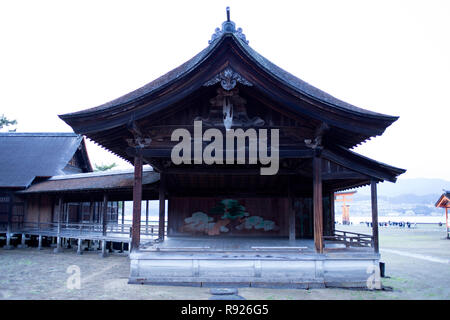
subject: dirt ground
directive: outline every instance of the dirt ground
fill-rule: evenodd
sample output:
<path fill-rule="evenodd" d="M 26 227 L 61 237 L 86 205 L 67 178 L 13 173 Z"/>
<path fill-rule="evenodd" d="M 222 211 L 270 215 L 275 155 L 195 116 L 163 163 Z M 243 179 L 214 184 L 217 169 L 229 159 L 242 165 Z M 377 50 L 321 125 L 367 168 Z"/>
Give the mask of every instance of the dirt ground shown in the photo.
<path fill-rule="evenodd" d="M 210 288 L 139 285 L 128 285 L 129 263 L 127 256 L 114 254 L 102 259 L 96 252 L 86 252 L 80 256 L 72 249 L 67 249 L 62 253 L 54 254 L 50 248 L 39 251 L 35 248 L 7 250 L 0 249 L 0 299 L 164 299 L 210 299 Z M 401 229 L 397 227 L 380 227 L 380 242 L 382 261 L 386 263 L 386 274 L 389 278 L 383 278 L 382 282 L 385 287 L 391 287 L 392 291 L 375 291 L 340 289 L 283 289 L 239 288 L 239 295 L 247 299 L 260 299 L 264 300 L 279 299 L 291 300 L 306 299 L 450 299 L 450 240 L 444 239 L 445 235 L 444 227 L 432 226 L 420 226 L 416 229 Z M 81 279 L 80 288 L 68 289 L 67 283 L 72 275 L 71 268 L 79 268 Z M 364 226 L 345 226 L 346 230 L 370 234 L 370 229 Z M 345 228 L 339 226 L 340 231 Z"/>

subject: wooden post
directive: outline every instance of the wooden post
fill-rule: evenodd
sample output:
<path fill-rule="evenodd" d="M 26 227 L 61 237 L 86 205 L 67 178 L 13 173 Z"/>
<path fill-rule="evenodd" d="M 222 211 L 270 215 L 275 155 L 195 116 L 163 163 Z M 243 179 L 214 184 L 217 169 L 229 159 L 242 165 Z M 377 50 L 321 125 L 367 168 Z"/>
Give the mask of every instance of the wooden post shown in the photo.
<path fill-rule="evenodd" d="M 379 242 L 378 221 L 378 215 L 377 194 L 377 183 L 376 181 L 372 179 L 371 182 L 371 196 L 372 218 L 372 227 L 373 239 L 374 249 L 375 253 L 379 253 Z"/>
<path fill-rule="evenodd" d="M 331 236 L 334 235 L 335 231 L 335 197 L 334 192 L 330 192 L 330 196 L 329 194 L 330 200 L 330 234 Z"/>
<path fill-rule="evenodd" d="M 92 224 L 94 223 L 94 203 L 91 199 L 90 203 L 89 212 L 89 223 Z"/>
<path fill-rule="evenodd" d="M 133 197 L 133 215 L 132 224 L 131 245 L 130 252 L 134 250 L 138 250 L 140 245 L 140 235 L 141 213 L 142 191 L 142 168 L 143 162 L 142 155 L 136 155 L 134 159 L 134 174 Z"/>
<path fill-rule="evenodd" d="M 9 250 L 13 249 L 13 246 L 11 246 L 12 228 L 12 208 L 13 202 L 12 195 L 9 195 L 8 211 L 7 224 L 6 243 L 6 245 L 2 248 Z"/>
<path fill-rule="evenodd" d="M 445 208 L 446 212 L 446 227 L 447 235 L 447 239 L 450 239 L 450 233 L 449 233 L 450 231 L 448 219 L 448 207 Z"/>
<path fill-rule="evenodd" d="M 318 156 L 314 156 L 313 161 L 313 200 L 314 222 L 314 240 L 316 252 L 323 253 L 323 212 L 322 189 L 322 177 L 321 158 Z"/>
<path fill-rule="evenodd" d="M 106 236 L 107 232 L 107 221 L 108 203 L 108 196 L 105 192 L 103 199 L 102 216 L 102 235 L 105 236 Z"/>
<path fill-rule="evenodd" d="M 149 200 L 146 200 L 146 233 L 148 233 L 148 224 L 149 220 L 148 222 L 149 214 Z"/>
<path fill-rule="evenodd" d="M 66 228 L 68 228 L 69 218 L 69 205 L 67 202 L 66 205 L 64 207 L 64 211 L 66 219 L 65 218 L 66 222 Z"/>
<path fill-rule="evenodd" d="M 61 246 L 61 235 L 60 237 L 61 231 L 61 222 L 63 207 L 63 201 L 62 197 L 59 197 L 58 211 L 57 216 L 57 239 L 56 248 L 54 249 L 54 253 L 57 253 L 62 251 Z"/>
<path fill-rule="evenodd" d="M 100 257 L 107 257 L 106 244 L 106 239 L 102 239 L 104 240 L 101 240 L 101 247 L 102 251 L 100 255 L 102 256 Z"/>
<path fill-rule="evenodd" d="M 39 193 L 38 198 L 38 222 L 37 220 L 38 226 L 38 231 L 40 231 L 41 227 L 41 196 Z M 28 198 L 26 202 L 27 204 L 28 202 Z M 28 211 L 28 208 L 27 209 Z"/>
<path fill-rule="evenodd" d="M 295 241 L 296 237 L 295 213 L 293 202 L 291 186 L 291 180 L 289 175 L 288 178 L 288 206 L 289 214 L 288 212 L 289 218 L 288 216 L 289 226 L 289 241 Z"/>
<path fill-rule="evenodd" d="M 26 248 L 28 247 L 25 242 L 26 238 L 26 235 L 23 233 L 22 232 L 21 239 L 21 244 L 17 247 L 22 248 Z"/>
<path fill-rule="evenodd" d="M 122 211 L 121 222 L 122 226 L 121 229 L 122 229 L 121 231 L 123 234 L 124 230 L 124 223 L 125 207 L 125 201 L 122 201 Z"/>
<path fill-rule="evenodd" d="M 82 239 L 80 238 L 78 239 L 77 254 L 80 255 L 82 254 L 82 249 L 81 251 L 82 247 Z"/>
<path fill-rule="evenodd" d="M 42 250 L 42 236 L 41 233 L 38 237 L 38 250 Z"/>
<path fill-rule="evenodd" d="M 164 240 L 165 226 L 165 187 L 166 189 L 165 181 L 165 177 L 163 173 L 161 171 L 160 175 L 159 196 L 159 236 L 158 236 L 160 240 Z"/>

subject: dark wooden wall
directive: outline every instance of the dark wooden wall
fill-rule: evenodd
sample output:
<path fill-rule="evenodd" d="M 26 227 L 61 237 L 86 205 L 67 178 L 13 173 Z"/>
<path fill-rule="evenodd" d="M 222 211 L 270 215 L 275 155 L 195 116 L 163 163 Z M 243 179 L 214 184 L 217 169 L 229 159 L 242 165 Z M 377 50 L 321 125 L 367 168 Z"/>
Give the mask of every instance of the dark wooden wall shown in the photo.
<path fill-rule="evenodd" d="M 288 198 L 269 198 L 232 198 L 238 200 L 241 205 L 245 207 L 245 211 L 249 213 L 249 216 L 259 216 L 266 220 L 274 221 L 277 227 L 276 230 L 267 231 L 254 229 L 249 230 L 245 229 L 241 230 L 237 230 L 231 227 L 229 232 L 221 233 L 221 235 L 264 236 L 288 236 L 288 213 L 289 205 Z M 203 212 L 214 218 L 216 222 L 220 219 L 220 215 L 209 215 L 210 209 L 217 205 L 224 198 L 190 197 L 169 197 L 168 208 L 168 225 L 169 235 L 179 235 L 188 233 L 182 231 L 185 224 L 185 219 L 191 217 L 194 212 Z"/>
<path fill-rule="evenodd" d="M 221 233 L 220 236 L 265 236 L 288 237 L 289 233 L 289 198 L 285 197 L 254 197 L 250 198 L 233 198 L 239 201 L 239 204 L 243 205 L 250 216 L 259 216 L 266 220 L 274 221 L 278 229 L 267 231 L 253 229 L 249 230 L 237 230 L 233 228 L 228 232 Z M 207 235 L 203 232 L 194 233 L 185 231 L 183 227 L 186 224 L 185 219 L 191 217 L 194 212 L 203 212 L 214 218 L 214 222 L 218 221 L 221 217 L 208 214 L 213 207 L 224 198 L 202 197 L 169 197 L 168 206 L 168 236 L 184 235 L 188 234 Z M 313 238 L 313 209 L 312 198 L 305 197 L 301 198 L 294 198 L 292 207 L 295 212 L 296 230 L 296 238 Z M 328 196 L 324 196 L 323 202 L 324 222 L 324 234 L 327 235 L 331 233 L 331 228 L 334 223 L 331 218 L 331 203 Z"/>

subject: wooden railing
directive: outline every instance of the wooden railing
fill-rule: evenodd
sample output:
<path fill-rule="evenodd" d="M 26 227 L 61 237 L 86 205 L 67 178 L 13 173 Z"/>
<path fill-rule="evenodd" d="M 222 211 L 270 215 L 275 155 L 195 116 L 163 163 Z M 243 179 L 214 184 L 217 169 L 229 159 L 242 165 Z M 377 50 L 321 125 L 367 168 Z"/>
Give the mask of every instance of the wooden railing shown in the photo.
<path fill-rule="evenodd" d="M 92 235 L 103 235 L 103 225 L 98 223 L 64 223 L 66 222 L 60 224 L 60 233 L 66 235 L 69 237 Z M 19 227 L 14 227 L 12 232 L 17 233 L 34 234 L 47 233 L 58 234 L 58 223 L 50 222 L 25 222 Z M 132 224 L 109 223 L 105 226 L 106 236 L 110 237 L 119 236 L 130 236 Z M 154 237 L 158 236 L 159 229 L 159 225 L 154 222 L 147 224 L 145 222 L 140 225 L 141 235 Z"/>
<path fill-rule="evenodd" d="M 324 236 L 323 239 L 324 241 L 333 242 L 343 243 L 347 247 L 374 247 L 373 236 L 369 235 L 352 232 L 345 231 L 335 230 L 334 235 L 330 236 Z"/>

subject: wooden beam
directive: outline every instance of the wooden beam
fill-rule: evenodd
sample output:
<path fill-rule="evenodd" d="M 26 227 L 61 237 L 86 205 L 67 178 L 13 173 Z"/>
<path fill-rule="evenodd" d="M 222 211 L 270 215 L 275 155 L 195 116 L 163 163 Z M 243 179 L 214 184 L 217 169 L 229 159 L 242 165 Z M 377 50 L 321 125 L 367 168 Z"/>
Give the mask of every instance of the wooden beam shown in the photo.
<path fill-rule="evenodd" d="M 350 179 L 361 180 L 365 180 L 370 179 L 369 176 L 365 175 L 355 172 L 335 172 L 331 173 L 325 173 L 321 176 L 323 181 L 328 180 L 345 180 Z"/>
<path fill-rule="evenodd" d="M 172 148 L 151 148 L 153 149 L 148 148 L 144 149 L 132 147 L 127 147 L 125 151 L 126 151 L 127 155 L 132 156 L 142 155 L 145 158 L 170 158 L 171 156 Z M 280 158 L 311 158 L 315 152 L 312 149 L 280 149 L 279 154 Z M 234 158 L 236 158 L 237 150 L 233 149 L 234 154 Z M 226 149 L 223 149 L 224 155 L 226 155 L 227 151 Z M 249 149 L 246 148 L 246 155 Z"/>
<path fill-rule="evenodd" d="M 134 175 L 133 198 L 133 211 L 131 243 L 131 250 L 138 250 L 140 245 L 140 235 L 141 213 L 142 191 L 142 164 L 143 160 L 141 155 L 137 155 L 134 159 Z"/>
<path fill-rule="evenodd" d="M 321 166 L 321 159 L 318 155 L 313 158 L 313 197 L 314 235 L 314 240 L 316 252 L 323 253 L 323 210 L 322 189 Z"/>
<path fill-rule="evenodd" d="M 159 238 L 160 240 L 164 240 L 165 223 L 165 199 L 166 179 L 165 174 L 161 173 L 160 178 L 159 199 Z"/>
<path fill-rule="evenodd" d="M 226 168 L 226 164 L 221 167 L 215 166 L 210 166 L 198 168 L 180 167 L 175 167 L 164 169 L 165 174 L 175 174 L 184 175 L 188 174 L 203 175 L 231 175 L 235 176 L 240 175 L 258 175 L 259 177 L 261 171 L 260 168 Z M 297 169 L 292 169 L 292 170 L 280 168 L 276 175 L 298 175 Z"/>
<path fill-rule="evenodd" d="M 379 253 L 379 242 L 378 221 L 378 214 L 377 193 L 377 183 L 376 181 L 372 179 L 371 182 L 371 196 L 372 218 L 372 229 L 373 237 L 374 245 L 373 243 L 375 253 Z"/>

